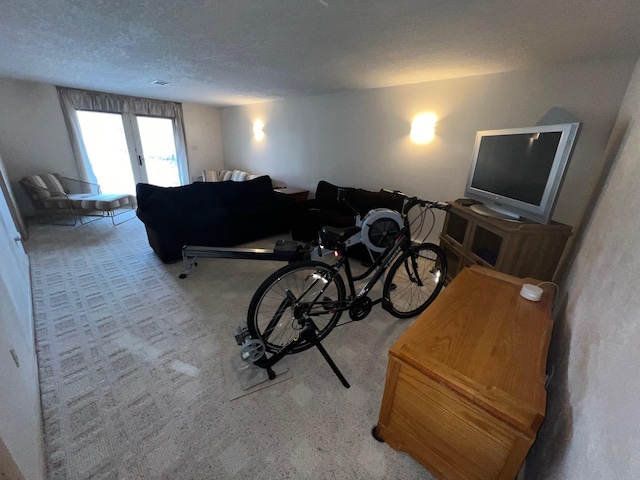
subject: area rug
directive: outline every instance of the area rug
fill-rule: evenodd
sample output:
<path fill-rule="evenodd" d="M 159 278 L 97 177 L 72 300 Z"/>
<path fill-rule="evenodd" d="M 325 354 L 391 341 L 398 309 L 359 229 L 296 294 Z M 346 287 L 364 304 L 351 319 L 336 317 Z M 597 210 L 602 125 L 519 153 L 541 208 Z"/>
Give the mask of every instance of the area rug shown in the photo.
<path fill-rule="evenodd" d="M 32 226 L 27 247 L 31 262 L 48 478 L 53 479 L 298 479 L 432 479 L 426 470 L 410 457 L 372 439 L 370 429 L 377 421 L 384 386 L 388 348 L 411 322 L 395 319 L 377 306 L 367 319 L 338 328 L 322 342 L 352 386 L 345 390 L 315 348 L 286 359 L 291 378 L 254 393 L 231 400 L 223 365 L 240 352 L 232 334 L 237 325 L 244 323 L 251 296 L 263 279 L 284 264 L 277 262 L 224 259 L 203 259 L 187 279 L 179 280 L 182 264 L 163 265 L 149 248 L 143 225 L 136 219 L 114 228 L 108 220 L 74 227 Z"/>

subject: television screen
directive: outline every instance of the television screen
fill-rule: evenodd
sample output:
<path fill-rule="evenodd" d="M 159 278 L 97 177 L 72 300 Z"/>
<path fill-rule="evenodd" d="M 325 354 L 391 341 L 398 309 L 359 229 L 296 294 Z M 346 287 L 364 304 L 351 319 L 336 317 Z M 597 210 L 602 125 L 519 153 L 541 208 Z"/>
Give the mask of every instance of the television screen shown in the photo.
<path fill-rule="evenodd" d="M 579 123 L 539 126 L 523 128 L 483 131 L 477 133 L 472 167 L 465 192 L 466 196 L 484 203 L 486 207 L 515 218 L 520 217 L 542 223 L 549 221 L 574 142 Z"/>
<path fill-rule="evenodd" d="M 482 141 L 479 150 L 476 165 L 476 173 L 472 181 L 472 186 L 476 188 L 501 195 L 528 203 L 540 205 L 561 137 L 561 132 L 549 132 L 547 133 L 522 134 L 487 136 Z"/>

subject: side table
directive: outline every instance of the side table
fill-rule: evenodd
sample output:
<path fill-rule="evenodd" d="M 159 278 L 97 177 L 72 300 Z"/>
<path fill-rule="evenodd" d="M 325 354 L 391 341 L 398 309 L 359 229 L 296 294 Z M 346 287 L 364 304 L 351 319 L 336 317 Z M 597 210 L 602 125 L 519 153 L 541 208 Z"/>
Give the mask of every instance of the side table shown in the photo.
<path fill-rule="evenodd" d="M 299 188 L 291 187 L 283 187 L 279 188 L 275 188 L 274 191 L 280 194 L 291 196 L 297 201 L 303 201 L 307 200 L 309 194 L 309 190 Z"/>

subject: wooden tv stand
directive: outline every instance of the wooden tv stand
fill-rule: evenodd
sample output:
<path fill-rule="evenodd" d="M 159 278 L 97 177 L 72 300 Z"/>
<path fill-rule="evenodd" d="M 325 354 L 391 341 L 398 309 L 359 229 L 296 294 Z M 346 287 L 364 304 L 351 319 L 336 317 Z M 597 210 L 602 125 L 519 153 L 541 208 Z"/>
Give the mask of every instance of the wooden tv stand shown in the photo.
<path fill-rule="evenodd" d="M 476 264 L 518 277 L 531 277 L 542 280 L 551 280 L 557 267 L 567 242 L 572 233 L 570 226 L 555 222 L 548 224 L 522 223 L 488 217 L 475 212 L 468 206 L 463 206 L 455 202 L 446 202 L 451 206 L 446 216 L 443 230 L 440 236 L 440 245 L 443 249 L 448 261 L 447 281 L 451 281 L 463 267 Z"/>
<path fill-rule="evenodd" d="M 554 288 L 551 284 L 542 285 L 544 292 L 539 303 L 524 299 L 519 294 L 523 283 L 539 283 L 532 279 L 520 279 L 481 267 L 473 266 L 462 270 L 434 302 L 407 330 L 390 349 L 386 381 L 376 434 L 393 448 L 408 453 L 440 479 L 480 480 L 501 479 L 513 480 L 526 457 L 545 415 L 546 403 L 545 377 L 546 361 L 552 326 L 551 310 Z"/>

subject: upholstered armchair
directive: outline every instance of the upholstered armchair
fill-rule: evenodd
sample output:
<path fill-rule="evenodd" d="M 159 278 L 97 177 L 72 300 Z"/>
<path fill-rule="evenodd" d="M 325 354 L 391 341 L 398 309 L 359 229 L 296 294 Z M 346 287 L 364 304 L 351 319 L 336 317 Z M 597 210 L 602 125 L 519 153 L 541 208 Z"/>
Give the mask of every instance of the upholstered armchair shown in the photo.
<path fill-rule="evenodd" d="M 116 224 L 116 217 L 127 212 L 134 212 L 136 204 L 135 196 L 126 194 L 102 194 L 99 185 L 92 183 L 61 176 L 55 173 L 50 174 L 25 176 L 20 183 L 30 199 L 39 222 L 70 226 L 87 223 L 84 217 L 98 217 L 93 220 L 110 217 L 114 226 L 134 217 L 134 213 Z"/>

